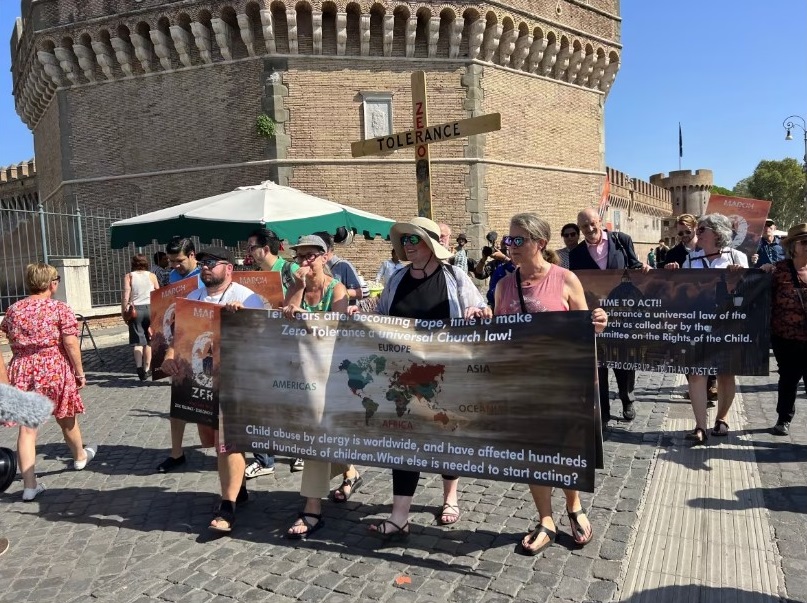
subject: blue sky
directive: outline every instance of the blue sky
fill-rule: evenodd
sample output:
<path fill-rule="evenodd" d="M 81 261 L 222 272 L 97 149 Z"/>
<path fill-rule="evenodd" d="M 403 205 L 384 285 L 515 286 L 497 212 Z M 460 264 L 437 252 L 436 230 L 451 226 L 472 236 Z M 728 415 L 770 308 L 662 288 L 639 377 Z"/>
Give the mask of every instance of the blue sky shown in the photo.
<path fill-rule="evenodd" d="M 765 2 L 738 2 L 734 0 L 622 0 L 622 65 L 606 104 L 606 164 L 645 180 L 653 173 L 678 170 L 678 122 L 682 123 L 684 144 L 683 169 L 712 168 L 716 184 L 731 188 L 738 181 L 752 173 L 759 160 L 803 156 L 802 132 L 794 133 L 795 141 L 785 142 L 782 120 L 793 113 L 807 117 L 807 3 L 793 0 L 769 0 Z M 19 11 L 19 0 L 0 0 L 0 167 L 33 157 L 32 136 L 16 114 L 11 93 L 9 45 L 13 22 Z"/>

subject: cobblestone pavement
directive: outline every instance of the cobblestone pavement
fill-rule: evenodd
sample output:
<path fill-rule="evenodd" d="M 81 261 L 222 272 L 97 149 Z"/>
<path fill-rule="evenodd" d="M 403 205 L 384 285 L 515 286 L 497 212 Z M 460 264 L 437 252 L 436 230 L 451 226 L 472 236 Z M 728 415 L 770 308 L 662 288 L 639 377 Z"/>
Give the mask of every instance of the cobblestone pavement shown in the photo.
<path fill-rule="evenodd" d="M 367 525 L 390 511 L 391 481 L 387 470 L 364 468 L 365 485 L 346 505 L 324 504 L 325 526 L 309 541 L 288 541 L 282 536 L 300 509 L 299 473 L 292 474 L 287 463 L 279 463 L 276 474 L 249 481 L 250 501 L 238 511 L 238 522 L 231 536 L 214 537 L 206 529 L 219 490 L 212 452 L 191 448 L 185 469 L 162 476 L 153 472 L 169 447 L 167 416 L 169 389 L 166 383 L 141 384 L 134 374 L 130 351 L 120 333 L 96 334 L 105 365 L 85 346 L 84 359 L 90 383 L 84 394 L 87 413 L 80 421 L 86 443 L 100 443 L 98 455 L 84 472 L 72 472 L 58 426 L 52 421 L 42 428 L 38 442 L 37 473 L 48 489 L 33 503 L 21 503 L 22 483 L 18 479 L 0 499 L 0 535 L 10 538 L 11 548 L 0 560 L 0 601 L 113 601 L 117 603 L 157 601 L 192 603 L 247 601 L 381 601 L 388 602 L 609 601 L 621 597 L 658 451 L 677 444 L 662 428 L 669 411 L 679 404 L 683 380 L 675 375 L 637 374 L 637 419 L 632 423 L 618 423 L 605 446 L 606 468 L 598 472 L 596 493 L 582 495 L 595 531 L 593 542 L 581 549 L 574 547 L 560 494 L 554 499 L 560 538 L 543 557 L 531 558 L 517 554 L 519 540 L 536 522 L 536 510 L 525 486 L 462 477 L 460 484 L 461 521 L 449 528 L 436 525 L 434 514 L 442 501 L 440 476 L 424 475 L 413 504 L 412 535 L 405 544 L 386 545 L 369 535 Z M 807 592 L 806 521 L 807 411 L 801 403 L 789 438 L 775 438 L 766 431 L 775 423 L 775 378 L 740 378 L 748 425 L 760 473 L 762 493 L 778 548 L 785 586 L 761 601 L 779 601 L 782 594 Z M 698 601 L 703 591 L 681 585 L 651 589 L 628 598 L 633 602 L 656 600 L 667 587 L 683 600 Z M 15 429 L 0 430 L 0 445 L 15 448 Z M 724 601 L 740 600 L 747 594 L 738 589 Z M 190 444 L 195 431 L 188 429 L 185 443 Z"/>

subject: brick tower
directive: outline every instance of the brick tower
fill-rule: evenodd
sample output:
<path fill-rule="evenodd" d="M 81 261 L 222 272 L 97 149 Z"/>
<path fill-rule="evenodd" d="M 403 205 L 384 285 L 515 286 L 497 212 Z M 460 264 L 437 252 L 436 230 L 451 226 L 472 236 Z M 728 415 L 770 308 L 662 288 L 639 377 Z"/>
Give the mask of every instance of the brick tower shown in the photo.
<path fill-rule="evenodd" d="M 517 211 L 538 210 L 557 229 L 581 208 L 596 204 L 605 178 L 603 113 L 605 99 L 617 73 L 621 49 L 619 0 L 508 0 L 501 2 L 300 1 L 189 0 L 24 0 L 12 37 L 12 70 L 17 111 L 34 134 L 41 200 L 48 205 L 122 208 L 140 213 L 270 179 L 397 219 L 416 215 L 416 184 L 413 153 L 405 149 L 382 157 L 351 158 L 349 142 L 412 127 L 410 73 L 417 69 L 426 71 L 430 124 L 500 111 L 503 130 L 437 145 L 432 149 L 432 188 L 435 218 L 468 235 L 473 249 L 490 229 L 505 231 L 509 217 Z M 374 272 L 383 243 L 362 241 L 344 252 L 367 273 Z M 256 132 L 256 119 L 264 113 L 275 133 L 265 137 Z"/>

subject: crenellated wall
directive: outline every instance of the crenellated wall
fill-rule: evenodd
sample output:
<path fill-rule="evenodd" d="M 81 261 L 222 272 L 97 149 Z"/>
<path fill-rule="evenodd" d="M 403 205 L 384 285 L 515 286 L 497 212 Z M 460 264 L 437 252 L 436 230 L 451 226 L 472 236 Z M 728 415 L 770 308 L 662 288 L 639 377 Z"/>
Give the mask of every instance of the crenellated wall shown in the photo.
<path fill-rule="evenodd" d="M 648 251 L 658 245 L 658 241 L 665 236 L 664 219 L 669 217 L 672 211 L 672 195 L 669 191 L 650 182 L 632 178 L 626 173 L 610 168 L 606 168 L 610 185 L 609 208 L 604 221 L 611 224 L 613 229 L 630 234 L 640 257 L 644 262 Z"/>
<path fill-rule="evenodd" d="M 480 61 L 608 93 L 619 67 L 619 16 L 573 1 L 514 2 L 512 7 L 479 3 L 430 3 L 301 1 L 295 4 L 279 2 L 211 1 L 140 2 L 136 11 L 129 2 L 40 0 L 37 4 L 23 3 L 23 17 L 16 23 L 12 37 L 14 93 L 18 113 L 28 126 L 35 127 L 57 90 L 259 56 L 322 55 L 336 57 L 389 57 Z M 553 14 L 559 6 L 562 11 L 550 19 L 539 15 Z"/>

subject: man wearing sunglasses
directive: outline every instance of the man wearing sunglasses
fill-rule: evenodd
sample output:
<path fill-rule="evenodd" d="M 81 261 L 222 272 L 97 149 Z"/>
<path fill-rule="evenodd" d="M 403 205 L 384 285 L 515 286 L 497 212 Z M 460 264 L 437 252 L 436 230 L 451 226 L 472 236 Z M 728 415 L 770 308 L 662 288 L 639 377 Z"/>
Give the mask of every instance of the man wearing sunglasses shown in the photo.
<path fill-rule="evenodd" d="M 691 214 L 681 214 L 677 219 L 677 235 L 680 242 L 667 252 L 664 265 L 664 269 L 676 269 L 681 267 L 690 255 L 698 251 L 697 242 L 697 221 L 695 216 Z"/>
<path fill-rule="evenodd" d="M 341 258 L 334 253 L 334 238 L 326 231 L 312 233 L 320 237 L 326 244 L 328 248 L 327 254 L 327 265 L 332 274 L 346 287 L 348 296 L 349 304 L 355 306 L 358 301 L 363 298 L 362 280 L 357 270 L 353 264 L 347 260 Z"/>
<path fill-rule="evenodd" d="M 221 247 L 207 247 L 196 254 L 196 259 L 200 267 L 203 286 L 191 292 L 186 298 L 193 300 L 225 306 L 230 312 L 243 308 L 264 309 L 262 298 L 246 287 L 232 281 L 235 260 L 231 252 Z M 217 448 L 217 459 L 222 502 L 208 528 L 218 532 L 230 532 L 234 523 L 235 505 L 248 499 L 244 478 L 246 463 L 243 453 Z M 182 445 L 186 421 L 170 418 L 172 448 L 170 456 L 158 466 L 157 471 L 164 474 L 186 463 Z M 174 348 L 170 345 L 161 369 L 169 376 L 177 375 L 182 368 L 174 359 Z M 217 433 L 211 428 L 199 425 L 199 434 L 203 446 L 217 446 Z"/>
<path fill-rule="evenodd" d="M 578 224 L 570 223 L 563 226 L 561 230 L 561 236 L 565 245 L 562 249 L 555 250 L 560 260 L 561 267 L 568 269 L 569 267 L 569 254 L 579 243 L 580 228 L 576 225 Z"/>
<path fill-rule="evenodd" d="M 294 275 L 300 267 L 297 263 L 290 262 L 279 256 L 282 247 L 280 239 L 274 231 L 266 228 L 260 228 L 251 233 L 247 241 L 247 251 L 260 271 L 280 272 L 282 289 L 284 298 L 288 289 L 299 287 Z M 274 474 L 275 457 L 267 453 L 255 453 L 254 460 L 245 468 L 245 478 L 252 479 L 260 476 Z M 291 464 L 291 472 L 302 471 L 304 466 L 304 459 L 292 459 Z"/>
<path fill-rule="evenodd" d="M 640 269 L 646 273 L 651 267 L 638 260 L 631 237 L 622 232 L 609 232 L 602 228 L 598 212 L 593 209 L 585 209 L 578 214 L 577 223 L 584 240 L 569 253 L 569 268 L 573 271 L 587 269 Z M 613 369 L 617 381 L 619 396 L 623 406 L 623 417 L 627 422 L 635 419 L 634 396 L 635 370 Z M 603 431 L 607 430 L 611 416 L 610 411 L 610 394 L 608 386 L 608 368 L 601 366 L 598 370 L 599 393 Z"/>

